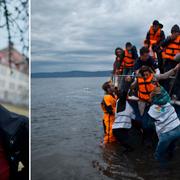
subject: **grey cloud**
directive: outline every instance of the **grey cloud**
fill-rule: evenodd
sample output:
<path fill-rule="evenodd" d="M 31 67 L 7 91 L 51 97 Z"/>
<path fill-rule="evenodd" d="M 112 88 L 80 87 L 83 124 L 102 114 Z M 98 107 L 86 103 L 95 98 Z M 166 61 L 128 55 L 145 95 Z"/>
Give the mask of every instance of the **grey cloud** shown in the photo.
<path fill-rule="evenodd" d="M 176 23 L 177 23 L 180 18 L 179 12 L 177 8 L 180 6 L 180 1 L 176 0 L 158 0 L 160 1 L 152 0 L 135 0 L 131 1 L 117 0 L 92 0 L 88 1 L 78 0 L 70 0 L 62 1 L 54 0 L 48 1 L 38 0 L 32 0 L 32 60 L 40 62 L 43 61 L 49 61 L 53 63 L 52 60 L 57 60 L 61 61 L 66 60 L 66 62 L 72 60 L 80 62 L 85 62 L 90 60 L 98 62 L 104 59 L 108 62 L 108 68 L 110 69 L 113 62 L 113 56 L 114 48 L 118 46 L 124 47 L 124 44 L 129 40 L 139 47 L 141 46 L 151 23 L 155 19 L 157 19 L 163 23 L 166 34 L 169 34 L 171 26 Z M 52 72 L 54 67 L 48 65 Z M 71 66 L 71 70 L 76 66 Z"/>

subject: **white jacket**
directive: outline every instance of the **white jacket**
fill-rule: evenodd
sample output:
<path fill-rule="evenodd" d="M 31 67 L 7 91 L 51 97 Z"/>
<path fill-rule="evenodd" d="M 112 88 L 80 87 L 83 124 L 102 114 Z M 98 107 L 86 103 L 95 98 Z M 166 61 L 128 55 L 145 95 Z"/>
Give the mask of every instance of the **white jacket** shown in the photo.
<path fill-rule="evenodd" d="M 120 112 L 116 113 L 115 115 L 115 120 L 113 124 L 112 129 L 124 128 L 129 129 L 130 129 L 132 125 L 131 123 L 131 119 L 135 119 L 135 115 L 133 110 L 132 108 L 126 100 L 126 107 L 124 111 Z M 117 104 L 116 106 L 116 112 L 117 112 Z M 118 102 L 117 100 L 117 102 L 116 105 Z"/>
<path fill-rule="evenodd" d="M 178 126 L 180 125 L 180 121 L 174 108 L 170 103 L 166 103 L 166 104 L 161 106 L 157 105 L 152 105 L 149 110 L 148 113 L 151 117 L 155 119 L 156 133 L 157 131 L 158 136 L 162 133 L 168 132 L 174 129 Z"/>

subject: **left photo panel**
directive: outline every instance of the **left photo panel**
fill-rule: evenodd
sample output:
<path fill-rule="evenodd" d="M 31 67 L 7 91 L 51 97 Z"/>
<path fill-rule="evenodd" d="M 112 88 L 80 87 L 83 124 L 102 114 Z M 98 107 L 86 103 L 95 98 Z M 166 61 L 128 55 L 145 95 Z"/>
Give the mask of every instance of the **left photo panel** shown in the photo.
<path fill-rule="evenodd" d="M 0 180 L 24 180 L 29 179 L 29 126 L 29 109 L 30 105 L 29 98 L 30 90 L 29 86 L 30 82 L 30 70 L 29 63 L 30 65 L 29 34 L 30 25 L 29 16 L 29 0 L 0 0 Z"/>

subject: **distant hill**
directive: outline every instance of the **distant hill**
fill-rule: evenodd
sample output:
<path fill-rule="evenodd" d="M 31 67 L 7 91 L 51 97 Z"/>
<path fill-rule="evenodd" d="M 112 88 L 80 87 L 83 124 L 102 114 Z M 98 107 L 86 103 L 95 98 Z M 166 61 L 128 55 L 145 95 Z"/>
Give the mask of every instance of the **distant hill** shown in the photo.
<path fill-rule="evenodd" d="M 71 71 L 67 72 L 48 72 L 36 73 L 32 73 L 31 76 L 33 78 L 60 78 L 75 77 L 107 77 L 111 75 L 111 71 L 96 71 L 92 72 L 88 71 Z"/>

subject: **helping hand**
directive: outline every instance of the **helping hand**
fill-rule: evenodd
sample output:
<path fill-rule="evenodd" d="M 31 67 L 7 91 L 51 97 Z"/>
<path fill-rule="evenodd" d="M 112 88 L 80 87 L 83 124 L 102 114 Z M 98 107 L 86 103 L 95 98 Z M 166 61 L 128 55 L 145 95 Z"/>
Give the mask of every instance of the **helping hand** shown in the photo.
<path fill-rule="evenodd" d="M 180 63 L 178 63 L 174 69 L 175 72 L 179 71 L 180 67 Z"/>

